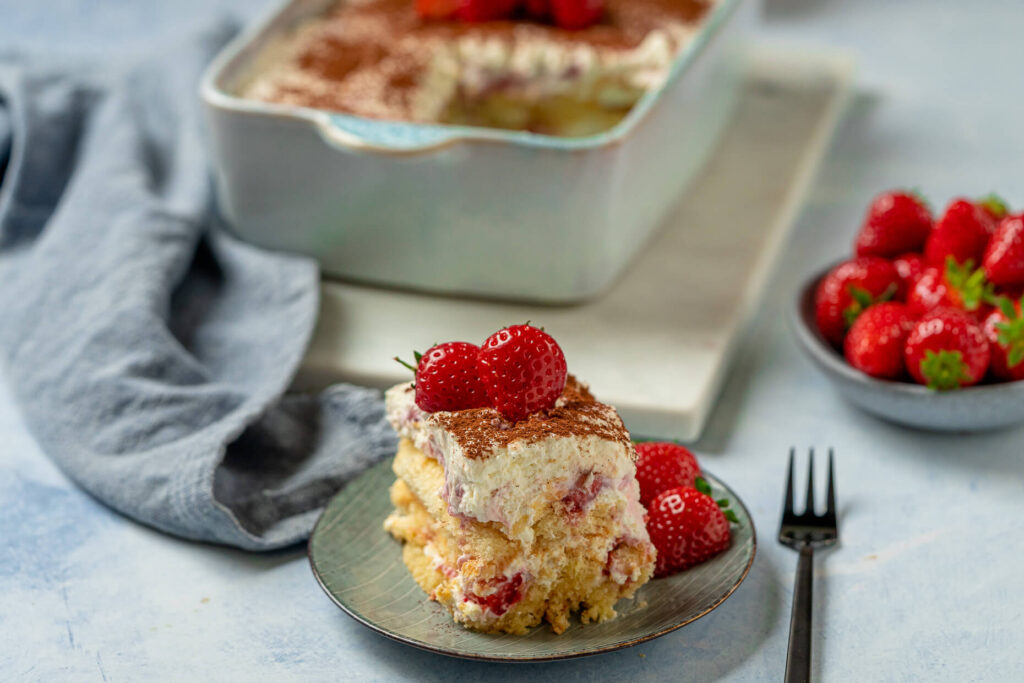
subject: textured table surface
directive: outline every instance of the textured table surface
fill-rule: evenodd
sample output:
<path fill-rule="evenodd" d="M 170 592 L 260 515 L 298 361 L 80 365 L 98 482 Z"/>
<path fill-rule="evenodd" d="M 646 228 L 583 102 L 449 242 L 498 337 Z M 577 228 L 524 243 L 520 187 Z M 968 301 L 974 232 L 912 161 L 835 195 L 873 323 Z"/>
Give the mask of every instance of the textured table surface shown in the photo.
<path fill-rule="evenodd" d="M 718 611 L 682 630 L 632 650 L 576 661 L 525 667 L 468 663 L 415 651 L 372 634 L 336 609 L 313 582 L 302 550 L 259 556 L 182 542 L 127 522 L 76 489 L 45 459 L 24 429 L 7 389 L 0 383 L 0 672 L 2 680 L 326 680 L 347 679 L 408 680 L 553 679 L 778 680 L 784 663 L 794 556 L 773 543 L 786 452 L 791 445 L 836 448 L 844 544 L 818 560 L 814 671 L 824 680 L 1023 680 L 1022 629 L 1024 580 L 1016 562 L 1024 555 L 1024 428 L 976 436 L 928 435 L 883 424 L 842 403 L 795 349 L 782 320 L 786 302 L 803 275 L 844 252 L 870 194 L 889 185 L 914 185 L 941 203 L 957 192 L 975 195 L 998 189 L 1016 206 L 1024 205 L 1024 90 L 1024 47 L 1019 37 L 1024 8 L 1015 3 L 770 0 L 759 32 L 768 40 L 849 48 L 861 59 L 860 94 L 831 151 L 702 441 L 695 445 L 706 466 L 742 493 L 761 531 L 759 554 L 747 582 Z M 220 6 L 250 14 L 267 3 L 189 0 L 174 3 L 68 0 L 27 3 L 0 1 L 0 45 L 44 42 L 56 50 L 139 43 L 141 26 L 170 30 Z"/>

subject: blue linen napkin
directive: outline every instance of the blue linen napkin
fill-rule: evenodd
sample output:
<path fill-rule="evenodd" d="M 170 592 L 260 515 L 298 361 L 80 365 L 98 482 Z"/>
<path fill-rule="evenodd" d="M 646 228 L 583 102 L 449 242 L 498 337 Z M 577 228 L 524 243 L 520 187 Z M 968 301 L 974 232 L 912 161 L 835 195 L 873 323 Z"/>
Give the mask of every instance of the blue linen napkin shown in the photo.
<path fill-rule="evenodd" d="M 217 228 L 197 93 L 199 73 L 235 30 L 221 23 L 182 42 L 155 47 L 151 58 L 88 63 L 0 56 L 0 361 L 29 427 L 48 455 L 85 490 L 125 515 L 172 534 L 254 550 L 277 548 L 306 538 L 322 505 L 348 478 L 395 448 L 378 392 L 343 384 L 316 396 L 286 393 L 310 338 L 318 310 L 318 272 L 312 261 L 266 252 L 239 242 Z"/>

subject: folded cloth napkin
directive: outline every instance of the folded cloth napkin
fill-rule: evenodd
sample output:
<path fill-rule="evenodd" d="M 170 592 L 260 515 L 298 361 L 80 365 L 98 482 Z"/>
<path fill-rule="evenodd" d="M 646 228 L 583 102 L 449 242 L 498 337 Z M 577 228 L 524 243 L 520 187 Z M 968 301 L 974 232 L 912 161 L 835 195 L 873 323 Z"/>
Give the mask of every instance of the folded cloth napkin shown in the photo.
<path fill-rule="evenodd" d="M 312 333 L 318 309 L 318 273 L 312 261 L 251 248 L 217 229 L 197 92 L 201 69 L 234 30 L 220 24 L 183 42 L 154 49 L 154 56 L 126 67 L 123 57 L 109 64 L 48 63 L 0 54 L 0 359 L 26 421 L 43 448 L 69 476 L 98 499 L 137 521 L 188 538 L 264 551 L 306 538 L 322 505 L 348 478 L 395 447 L 378 392 L 349 385 L 334 386 L 319 396 L 286 394 Z"/>

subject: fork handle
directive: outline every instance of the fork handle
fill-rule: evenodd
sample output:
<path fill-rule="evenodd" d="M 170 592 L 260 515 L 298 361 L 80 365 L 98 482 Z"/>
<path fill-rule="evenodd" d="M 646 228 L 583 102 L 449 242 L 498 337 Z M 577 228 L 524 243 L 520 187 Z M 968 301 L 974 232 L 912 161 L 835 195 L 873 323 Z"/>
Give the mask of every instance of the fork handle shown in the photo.
<path fill-rule="evenodd" d="M 785 678 L 785 683 L 807 683 L 810 679 L 811 647 L 811 633 L 813 594 L 813 546 L 805 545 L 800 548 L 793 595 L 789 641 Z"/>

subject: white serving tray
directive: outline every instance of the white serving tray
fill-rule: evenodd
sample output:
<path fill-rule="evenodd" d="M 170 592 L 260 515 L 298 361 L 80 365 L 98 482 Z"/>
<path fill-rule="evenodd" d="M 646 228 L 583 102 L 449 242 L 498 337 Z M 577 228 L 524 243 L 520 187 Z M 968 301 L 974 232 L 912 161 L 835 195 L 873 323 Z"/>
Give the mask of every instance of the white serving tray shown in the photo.
<path fill-rule="evenodd" d="M 498 328 L 528 320 L 552 333 L 564 350 L 570 371 L 590 384 L 598 398 L 617 407 L 633 435 L 691 440 L 698 438 L 717 396 L 736 347 L 840 119 L 852 83 L 853 60 L 845 55 L 760 48 L 753 50 L 747 76 L 735 114 L 708 163 L 687 190 L 659 233 L 608 293 L 586 304 L 558 307 L 451 298 L 324 281 L 320 321 L 296 384 L 308 390 L 339 380 L 384 387 L 412 376 L 391 357 L 411 358 L 413 349 L 422 350 L 439 341 L 464 340 L 479 343 Z"/>

